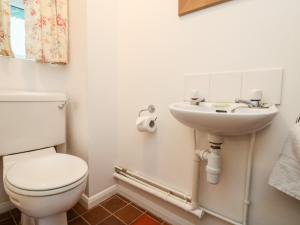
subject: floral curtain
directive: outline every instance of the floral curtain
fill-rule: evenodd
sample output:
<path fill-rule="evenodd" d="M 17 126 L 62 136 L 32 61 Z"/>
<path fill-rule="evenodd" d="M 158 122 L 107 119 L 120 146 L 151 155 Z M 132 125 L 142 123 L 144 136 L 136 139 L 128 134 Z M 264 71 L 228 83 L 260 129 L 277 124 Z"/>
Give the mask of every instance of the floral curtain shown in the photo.
<path fill-rule="evenodd" d="M 68 63 L 68 0 L 24 0 L 25 12 L 26 47 L 26 55 L 28 59 L 33 59 L 43 63 L 47 63 L 64 64 Z"/>
<path fill-rule="evenodd" d="M 7 56 L 13 56 L 10 43 L 10 0 L 0 0 L 0 55 Z"/>

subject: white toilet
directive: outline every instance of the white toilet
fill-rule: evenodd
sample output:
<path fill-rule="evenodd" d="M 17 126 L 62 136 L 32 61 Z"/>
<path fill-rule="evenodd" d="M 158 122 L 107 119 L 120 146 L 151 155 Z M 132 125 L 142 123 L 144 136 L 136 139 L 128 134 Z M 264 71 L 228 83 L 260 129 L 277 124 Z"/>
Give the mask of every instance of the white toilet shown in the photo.
<path fill-rule="evenodd" d="M 21 221 L 22 225 L 67 225 L 66 211 L 73 207 L 80 198 L 85 189 L 87 180 L 88 171 L 88 167 L 85 161 L 77 157 L 57 152 L 58 148 L 63 153 L 65 148 L 66 98 L 65 94 L 47 93 L 13 92 L 0 92 L 0 153 L 3 157 L 3 181 L 5 190 L 11 201 L 22 213 Z"/>

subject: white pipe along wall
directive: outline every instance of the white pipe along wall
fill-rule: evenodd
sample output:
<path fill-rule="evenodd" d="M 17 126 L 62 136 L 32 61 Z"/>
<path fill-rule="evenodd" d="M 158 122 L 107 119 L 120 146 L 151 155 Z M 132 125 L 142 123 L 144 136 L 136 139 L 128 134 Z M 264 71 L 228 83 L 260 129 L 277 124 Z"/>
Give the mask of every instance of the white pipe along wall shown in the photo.
<path fill-rule="evenodd" d="M 190 203 L 186 201 L 183 201 L 178 198 L 175 197 L 172 193 L 165 191 L 163 191 L 159 189 L 145 183 L 138 179 L 131 177 L 126 176 L 126 173 L 120 172 L 120 171 L 113 174 L 115 178 L 131 185 L 157 197 L 184 210 L 194 215 L 200 219 L 206 214 L 204 213 L 206 213 L 224 221 L 234 225 L 243 225 L 243 224 L 225 216 L 213 211 L 199 206 L 196 208 Z M 145 180 L 147 179 L 143 178 L 141 179 Z"/>

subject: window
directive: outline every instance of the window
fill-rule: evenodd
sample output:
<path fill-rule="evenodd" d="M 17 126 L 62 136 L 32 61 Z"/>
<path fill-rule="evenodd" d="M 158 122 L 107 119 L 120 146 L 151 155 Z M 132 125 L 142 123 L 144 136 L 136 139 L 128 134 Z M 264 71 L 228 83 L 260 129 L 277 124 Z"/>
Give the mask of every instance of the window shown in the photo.
<path fill-rule="evenodd" d="M 20 58 L 24 59 L 26 58 L 25 43 L 25 18 L 23 1 L 21 0 L 12 0 L 11 3 L 11 32 L 10 30 L 11 36 L 11 47 L 14 54 L 16 58 Z"/>

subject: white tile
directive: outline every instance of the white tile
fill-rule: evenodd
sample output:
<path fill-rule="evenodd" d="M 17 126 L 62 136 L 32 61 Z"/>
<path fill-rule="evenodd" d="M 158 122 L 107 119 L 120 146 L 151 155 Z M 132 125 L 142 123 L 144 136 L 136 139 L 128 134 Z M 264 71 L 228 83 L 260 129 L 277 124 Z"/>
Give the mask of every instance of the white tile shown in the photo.
<path fill-rule="evenodd" d="M 240 72 L 226 72 L 222 73 L 216 73 L 211 75 L 210 88 L 209 101 L 224 102 L 234 102 L 237 97 L 238 99 L 241 95 L 242 75 L 242 73 Z"/>
<path fill-rule="evenodd" d="M 263 101 L 268 103 L 279 104 L 281 103 L 283 69 L 271 69 L 267 70 L 262 70 L 250 71 L 244 72 L 243 76 L 242 93 L 242 98 L 249 99 L 251 98 L 251 90 L 255 89 L 259 89 L 263 90 Z"/>
<path fill-rule="evenodd" d="M 210 75 L 208 74 L 188 74 L 190 75 L 185 75 L 184 80 L 184 98 L 185 100 L 189 100 L 191 95 L 191 91 L 194 89 L 199 91 L 200 95 L 206 99 L 208 99 L 209 93 L 210 79 Z"/>

